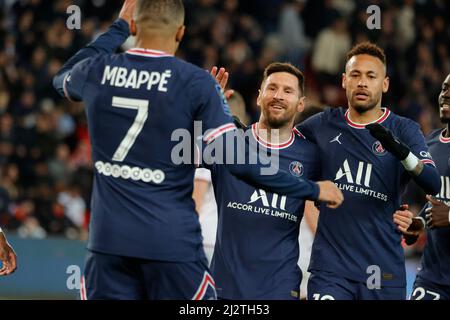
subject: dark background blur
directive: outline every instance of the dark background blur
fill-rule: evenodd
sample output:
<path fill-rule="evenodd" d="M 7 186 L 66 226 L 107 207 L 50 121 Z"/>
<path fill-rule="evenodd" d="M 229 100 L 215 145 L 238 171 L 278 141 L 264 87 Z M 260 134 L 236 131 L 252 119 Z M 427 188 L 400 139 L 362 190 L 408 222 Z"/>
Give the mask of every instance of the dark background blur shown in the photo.
<path fill-rule="evenodd" d="M 387 55 L 388 73 L 391 80 L 389 93 L 384 96 L 383 105 L 395 112 L 419 122 L 425 135 L 439 126 L 437 99 L 443 80 L 450 71 L 450 25 L 447 20 L 450 15 L 450 2 L 442 0 L 399 0 L 395 1 L 333 0 L 286 1 L 278 0 L 193 0 L 185 1 L 187 33 L 178 52 L 179 56 L 205 69 L 209 69 L 215 65 L 226 67 L 231 75 L 229 86 L 243 94 L 251 120 L 256 121 L 259 115 L 256 98 L 263 70 L 269 63 L 276 60 L 289 61 L 302 69 L 306 76 L 307 113 L 328 106 L 346 106 L 345 91 L 339 86 L 346 52 L 357 42 L 371 40 L 384 48 Z M 117 16 L 122 0 L 49 1 L 45 0 L 0 0 L 0 225 L 23 238 L 45 238 L 51 235 L 58 235 L 71 239 L 86 240 L 92 177 L 92 167 L 89 142 L 83 105 L 62 100 L 52 88 L 52 77 L 69 57 L 104 31 Z M 381 30 L 370 30 L 366 27 L 367 7 L 373 3 L 381 7 Z M 66 8 L 74 3 L 81 8 L 81 30 L 68 30 Z M 423 194 L 412 185 L 404 197 L 416 213 L 424 201 Z M 419 253 L 421 245 L 409 253 Z M 123 49 L 132 47 L 128 42 Z"/>

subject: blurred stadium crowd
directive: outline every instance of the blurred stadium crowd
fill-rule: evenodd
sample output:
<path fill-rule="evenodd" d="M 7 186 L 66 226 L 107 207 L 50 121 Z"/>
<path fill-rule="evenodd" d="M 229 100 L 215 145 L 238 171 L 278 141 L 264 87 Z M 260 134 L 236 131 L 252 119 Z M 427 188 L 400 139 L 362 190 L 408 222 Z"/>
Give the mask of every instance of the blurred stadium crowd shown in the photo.
<path fill-rule="evenodd" d="M 274 60 L 289 61 L 304 70 L 306 76 L 307 114 L 327 106 L 346 106 L 345 92 L 339 86 L 346 53 L 354 43 L 366 40 L 374 41 L 385 49 L 388 61 L 388 74 L 391 80 L 389 93 L 384 97 L 384 105 L 397 113 L 419 122 L 425 134 L 440 126 L 438 116 L 437 99 L 443 79 L 450 71 L 450 25 L 445 18 L 450 16 L 450 2 L 442 0 L 398 0 L 394 1 L 336 0 L 186 0 L 187 33 L 179 51 L 179 56 L 208 70 L 215 65 L 226 67 L 231 75 L 230 86 L 244 96 L 251 120 L 257 120 L 259 111 L 255 100 L 264 67 Z M 89 214 L 89 201 L 92 184 L 92 167 L 87 129 L 83 105 L 61 100 L 52 87 L 51 80 L 64 61 L 106 29 L 117 15 L 122 0 L 20 0 L 0 0 L 0 226 L 15 230 L 23 237 L 43 238 L 51 234 L 61 234 L 71 238 L 85 239 Z M 66 26 L 67 7 L 74 4 L 81 7 L 81 30 L 68 30 Z M 381 30 L 369 30 L 366 25 L 368 5 L 377 4 L 381 9 Z M 422 195 L 413 186 L 404 198 L 410 203 L 416 203 L 416 212 L 423 200 Z M 126 42 L 123 49 L 133 45 Z"/>

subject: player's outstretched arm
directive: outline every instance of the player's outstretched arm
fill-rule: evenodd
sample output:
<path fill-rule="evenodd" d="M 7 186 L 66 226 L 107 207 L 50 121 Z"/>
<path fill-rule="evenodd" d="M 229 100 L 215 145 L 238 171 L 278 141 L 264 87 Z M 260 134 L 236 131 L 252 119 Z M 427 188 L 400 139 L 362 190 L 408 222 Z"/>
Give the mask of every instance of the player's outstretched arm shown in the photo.
<path fill-rule="evenodd" d="M 440 190 L 440 178 L 437 169 L 431 165 L 424 165 L 411 151 L 407 145 L 397 139 L 390 130 L 387 129 L 377 122 L 366 126 L 372 136 L 378 140 L 386 150 L 394 155 L 402 164 L 406 170 L 412 177 L 415 182 L 428 194 L 437 194 Z"/>
<path fill-rule="evenodd" d="M 87 59 L 101 53 L 111 53 L 116 51 L 125 41 L 130 36 L 129 26 L 135 7 L 136 0 L 126 0 L 123 6 L 118 19 L 112 24 L 106 32 L 101 35 L 94 41 L 79 51 L 67 61 L 53 78 L 53 86 L 61 96 L 78 101 L 82 100 L 82 91 L 84 80 L 87 75 L 88 67 L 82 68 L 81 65 L 77 73 L 73 74 L 74 67 L 81 61 L 87 62 Z"/>
<path fill-rule="evenodd" d="M 13 249 L 11 245 L 8 242 L 5 235 L 1 229 L 0 227 L 0 261 L 1 261 L 3 265 L 1 269 L 0 270 L 0 276 L 3 275 L 8 275 L 12 273 L 16 270 L 17 266 L 17 259 L 16 254 Z"/>
<path fill-rule="evenodd" d="M 320 192 L 317 200 L 327 203 L 327 207 L 334 209 L 338 208 L 340 206 L 344 199 L 342 192 L 337 187 L 332 181 L 320 181 L 316 183 L 319 185 Z"/>
<path fill-rule="evenodd" d="M 226 161 L 222 162 L 232 174 L 257 188 L 260 188 L 270 192 L 281 194 L 293 197 L 298 199 L 315 200 L 326 202 L 330 208 L 336 208 L 340 206 L 344 199 L 342 192 L 337 187 L 332 181 L 326 181 L 314 182 L 309 180 L 295 177 L 284 170 L 279 169 L 269 174 L 264 174 L 266 167 L 260 164 L 270 162 L 263 154 L 258 154 L 250 148 L 247 148 L 243 137 L 235 131 L 230 131 L 218 137 L 216 142 L 218 146 L 222 146 L 221 152 L 216 155 L 216 159 L 233 159 L 233 161 Z M 251 164 L 239 162 L 236 155 L 245 154 L 245 159 L 259 159 L 259 161 Z M 230 148 L 226 141 L 219 141 L 222 139 L 236 139 L 240 140 Z M 209 161 L 214 163 L 215 159 Z"/>

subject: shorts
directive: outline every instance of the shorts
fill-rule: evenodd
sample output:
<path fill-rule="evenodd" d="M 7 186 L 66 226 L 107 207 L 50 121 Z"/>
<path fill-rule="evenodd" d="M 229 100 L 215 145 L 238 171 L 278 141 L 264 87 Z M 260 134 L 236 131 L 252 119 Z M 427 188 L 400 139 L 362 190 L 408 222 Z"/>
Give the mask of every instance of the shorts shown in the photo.
<path fill-rule="evenodd" d="M 369 289 L 366 283 L 355 281 L 341 277 L 335 273 L 326 271 L 312 270 L 308 283 L 308 300 L 406 300 L 406 287 L 385 287 Z"/>
<path fill-rule="evenodd" d="M 209 272 L 206 259 L 192 262 L 169 262 L 119 256 L 96 252 L 88 251 L 80 291 L 82 299 L 132 300 L 217 300 L 215 283 Z"/>

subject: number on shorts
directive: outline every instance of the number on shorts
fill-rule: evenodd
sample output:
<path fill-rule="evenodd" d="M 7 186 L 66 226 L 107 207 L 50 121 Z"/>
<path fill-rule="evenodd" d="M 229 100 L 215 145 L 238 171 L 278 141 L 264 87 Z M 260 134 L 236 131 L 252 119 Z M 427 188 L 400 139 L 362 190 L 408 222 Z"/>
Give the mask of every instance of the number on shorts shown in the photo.
<path fill-rule="evenodd" d="M 434 297 L 433 298 L 432 300 L 440 300 L 440 294 L 438 293 L 427 290 L 426 290 L 422 287 L 417 287 L 413 292 L 411 298 L 412 296 L 413 300 L 421 300 L 426 296 L 424 295 L 428 294 Z M 417 293 L 418 295 L 419 296 L 415 297 Z"/>
<path fill-rule="evenodd" d="M 317 294 L 313 294 L 314 301 L 315 300 L 335 300 L 333 296 L 329 295 L 324 295 L 320 296 L 320 294 L 316 293 Z"/>

